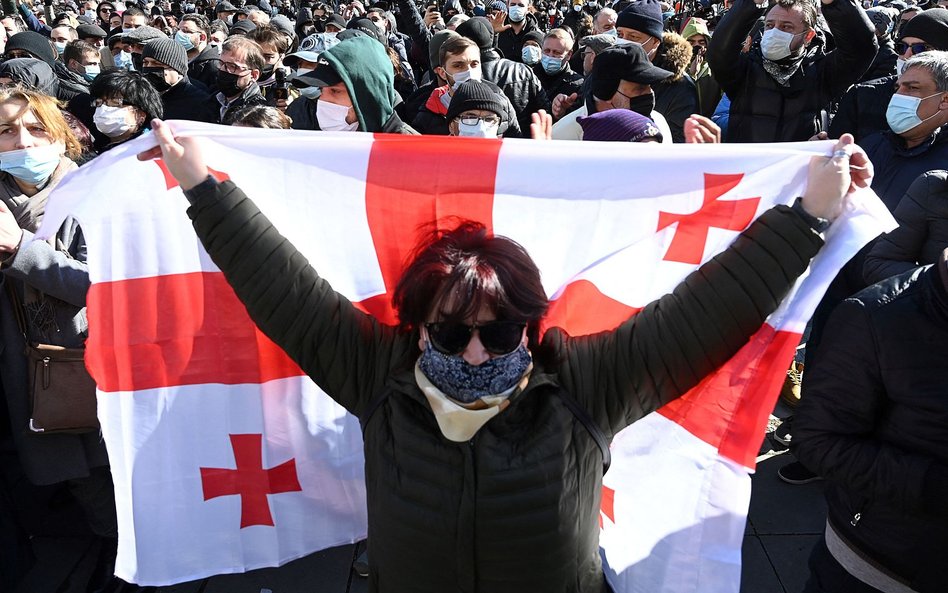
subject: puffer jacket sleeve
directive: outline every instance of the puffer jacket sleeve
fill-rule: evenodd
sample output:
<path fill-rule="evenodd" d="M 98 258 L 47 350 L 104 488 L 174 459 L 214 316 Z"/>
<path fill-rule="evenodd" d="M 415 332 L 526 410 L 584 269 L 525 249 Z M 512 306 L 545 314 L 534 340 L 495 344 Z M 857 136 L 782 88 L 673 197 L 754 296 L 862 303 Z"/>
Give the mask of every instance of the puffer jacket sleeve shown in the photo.
<path fill-rule="evenodd" d="M 227 181 L 188 195 L 193 205 L 187 210 L 199 238 L 259 328 L 278 345 L 331 397 L 358 417 L 370 399 L 380 391 L 391 367 L 408 345 L 407 336 L 359 311 L 343 296 L 335 292 L 290 242 L 282 236 L 251 200 L 233 182 Z"/>
<path fill-rule="evenodd" d="M 948 187 L 948 171 L 935 171 L 924 174 L 914 181 L 893 213 L 900 226 L 880 238 L 866 257 L 863 272 L 865 280 L 869 285 L 893 276 L 906 272 L 919 265 L 933 262 L 921 262 L 921 255 L 924 247 L 929 238 L 929 221 L 939 216 L 928 206 L 934 196 L 944 201 Z"/>
<path fill-rule="evenodd" d="M 749 63 L 747 55 L 741 52 L 742 44 L 756 21 L 763 13 L 762 9 L 758 8 L 752 0 L 735 0 L 730 9 L 723 17 L 715 30 L 708 47 L 707 59 L 714 76 L 726 94 L 735 99 L 740 96 L 746 83 Z"/>
<path fill-rule="evenodd" d="M 786 206 L 778 206 L 762 214 L 731 246 L 692 273 L 670 293 L 653 302 L 613 331 L 570 339 L 560 330 L 550 330 L 544 338 L 560 360 L 559 378 L 563 386 L 581 402 L 609 437 L 631 423 L 685 393 L 735 354 L 762 325 L 767 316 L 773 312 L 822 245 L 822 239 L 799 214 Z"/>
<path fill-rule="evenodd" d="M 904 511 L 924 509 L 931 480 L 945 474 L 944 469 L 932 456 L 903 449 L 874 437 L 878 420 L 888 412 L 885 381 L 880 371 L 879 340 L 885 338 L 875 334 L 867 307 L 856 298 L 850 298 L 839 305 L 832 313 L 814 361 L 804 373 L 803 394 L 799 408 L 795 413 L 791 451 L 806 467 L 827 479 L 843 484 L 851 491 L 865 493 L 868 497 L 886 501 Z"/>
<path fill-rule="evenodd" d="M 835 0 L 830 4 L 822 6 L 822 12 L 837 43 L 837 47 L 821 61 L 821 88 L 826 89 L 830 99 L 837 98 L 852 85 L 858 82 L 871 65 L 878 49 L 874 27 L 863 9 L 849 0 Z"/>

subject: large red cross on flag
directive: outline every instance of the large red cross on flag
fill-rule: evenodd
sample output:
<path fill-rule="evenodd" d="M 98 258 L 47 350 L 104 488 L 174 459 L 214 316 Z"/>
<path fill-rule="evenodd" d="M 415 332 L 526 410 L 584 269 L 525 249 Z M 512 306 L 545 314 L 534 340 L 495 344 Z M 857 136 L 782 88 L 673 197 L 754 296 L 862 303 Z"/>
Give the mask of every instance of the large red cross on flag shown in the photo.
<path fill-rule="evenodd" d="M 41 235 L 52 233 L 68 213 L 78 218 L 86 235 L 91 283 L 87 363 L 99 387 L 99 415 L 112 464 L 120 531 L 117 575 L 136 584 L 160 585 L 281 564 L 311 552 L 365 537 L 366 521 L 359 423 L 320 391 L 283 352 L 258 331 L 192 232 L 183 195 L 160 163 L 135 161 L 134 155 L 154 143 L 146 136 L 110 151 L 66 178 L 50 199 Z M 178 133 L 203 136 L 210 168 L 237 183 L 338 291 L 385 323 L 395 320 L 389 297 L 420 224 L 456 216 L 474 219 L 523 244 L 537 263 L 552 304 L 546 326 L 558 325 L 575 335 L 610 329 L 674 286 L 695 267 L 723 249 L 762 211 L 802 193 L 809 157 L 829 151 L 829 143 L 741 146 L 649 146 L 629 144 L 538 142 L 272 131 L 175 122 Z M 825 247 L 790 296 L 737 355 L 689 393 L 619 434 L 613 442 L 613 466 L 604 479 L 601 541 L 609 580 L 617 591 L 736 592 L 739 586 L 740 552 L 755 455 L 789 360 L 805 323 L 836 269 L 865 243 L 893 222 L 872 192 L 855 194 L 841 221 L 832 227 Z"/>

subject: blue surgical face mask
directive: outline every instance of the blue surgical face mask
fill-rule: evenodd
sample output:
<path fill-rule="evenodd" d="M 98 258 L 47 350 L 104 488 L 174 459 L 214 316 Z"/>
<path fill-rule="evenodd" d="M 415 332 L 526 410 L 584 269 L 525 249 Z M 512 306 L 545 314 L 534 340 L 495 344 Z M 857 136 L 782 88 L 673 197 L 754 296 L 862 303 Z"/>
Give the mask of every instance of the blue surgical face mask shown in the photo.
<path fill-rule="evenodd" d="M 484 397 L 500 395 L 516 386 L 527 371 L 532 360 L 529 352 L 523 344 L 511 353 L 493 358 L 479 365 L 472 365 L 458 355 L 450 355 L 439 352 L 428 341 L 419 362 L 419 368 L 433 385 L 446 395 L 463 403 L 470 403 Z"/>
<path fill-rule="evenodd" d="M 300 89 L 301 95 L 306 98 L 314 101 L 318 99 L 321 94 L 321 88 L 313 86 L 314 87 L 305 87 Z"/>
<path fill-rule="evenodd" d="M 128 69 L 131 65 L 131 54 L 123 50 L 117 55 L 113 57 L 116 68 L 121 69 Z"/>
<path fill-rule="evenodd" d="M 554 58 L 550 56 L 543 55 L 541 59 L 541 63 L 544 70 L 547 74 L 553 75 L 561 71 L 564 66 L 564 60 L 559 58 Z"/>
<path fill-rule="evenodd" d="M 186 52 L 195 49 L 195 47 L 189 35 L 179 30 L 175 33 L 174 40 L 178 43 L 184 48 Z"/>
<path fill-rule="evenodd" d="M 519 22 L 523 21 L 525 17 L 527 12 L 525 7 L 520 5 L 511 5 L 509 8 L 508 16 L 511 22 Z"/>
<path fill-rule="evenodd" d="M 602 33 L 603 34 L 611 36 L 616 39 L 618 39 L 618 32 L 616 28 L 612 28 L 612 29 L 607 30 Z"/>
<path fill-rule="evenodd" d="M 49 145 L 34 147 L 0 153 L 0 170 L 36 187 L 49 178 L 58 166 L 64 151 L 64 145 L 59 143 Z"/>
<path fill-rule="evenodd" d="M 60 56 L 62 55 L 65 49 L 67 44 L 62 42 L 54 42 L 54 45 L 57 51 Z"/>
<path fill-rule="evenodd" d="M 919 98 L 898 94 L 894 94 L 891 98 L 886 111 L 886 119 L 892 131 L 897 134 L 902 134 L 915 128 L 924 122 L 935 117 L 941 113 L 941 110 L 937 111 L 931 116 L 923 120 L 918 116 L 917 111 L 922 101 L 944 94 L 944 92 L 938 92 L 923 98 Z"/>
<path fill-rule="evenodd" d="M 522 49 L 522 62 L 528 65 L 533 65 L 539 62 L 541 58 L 541 51 L 539 47 L 535 45 L 525 45 Z"/>
<path fill-rule="evenodd" d="M 86 65 L 84 68 L 84 72 L 83 76 L 86 81 L 91 82 L 100 74 L 101 70 L 100 66 L 97 64 L 92 65 Z"/>

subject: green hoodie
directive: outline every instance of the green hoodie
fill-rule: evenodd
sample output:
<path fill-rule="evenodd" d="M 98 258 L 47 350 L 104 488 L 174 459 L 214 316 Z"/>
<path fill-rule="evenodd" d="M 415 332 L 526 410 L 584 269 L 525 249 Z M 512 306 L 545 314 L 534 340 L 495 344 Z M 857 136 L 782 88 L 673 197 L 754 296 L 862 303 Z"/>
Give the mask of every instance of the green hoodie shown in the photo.
<path fill-rule="evenodd" d="M 378 41 L 365 37 L 354 37 L 341 42 L 320 54 L 320 60 L 325 59 L 336 71 L 343 80 L 357 115 L 361 131 L 378 132 L 393 114 L 396 97 L 394 86 L 394 68 L 384 48 Z"/>

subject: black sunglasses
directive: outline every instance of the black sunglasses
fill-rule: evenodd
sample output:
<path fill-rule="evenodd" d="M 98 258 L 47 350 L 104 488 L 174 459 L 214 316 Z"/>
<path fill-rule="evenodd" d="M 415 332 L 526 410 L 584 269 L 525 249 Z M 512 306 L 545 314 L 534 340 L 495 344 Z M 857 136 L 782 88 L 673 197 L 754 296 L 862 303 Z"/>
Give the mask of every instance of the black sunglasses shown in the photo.
<path fill-rule="evenodd" d="M 522 341 L 523 331 L 527 324 L 523 322 L 509 321 L 491 321 L 481 324 L 469 325 L 451 322 L 437 322 L 425 324 L 432 345 L 442 353 L 450 355 L 457 355 L 463 352 L 470 341 L 474 330 L 478 330 L 480 342 L 488 352 L 497 355 L 507 354 L 517 349 Z"/>
<path fill-rule="evenodd" d="M 902 41 L 900 41 L 895 43 L 895 51 L 900 56 L 904 55 L 908 49 L 912 49 L 912 55 L 917 55 L 931 50 L 932 47 L 924 43 L 918 43 L 908 44 Z"/>

